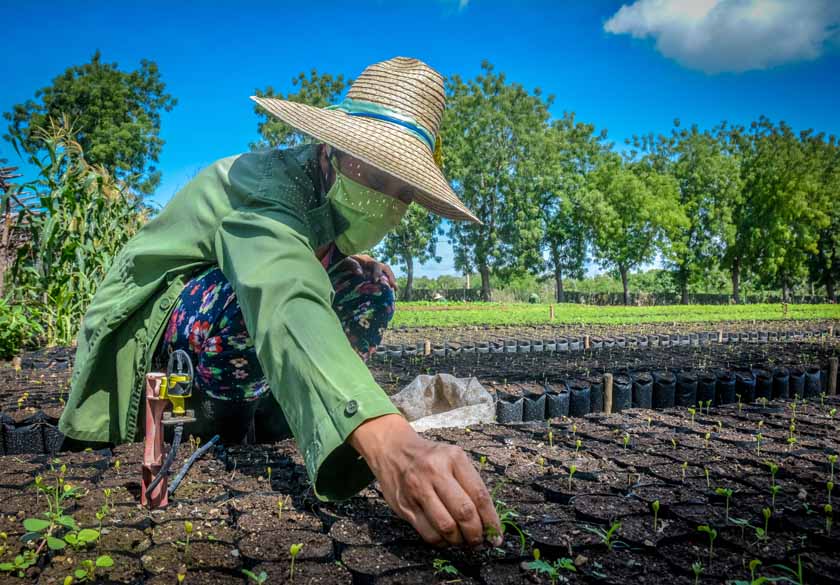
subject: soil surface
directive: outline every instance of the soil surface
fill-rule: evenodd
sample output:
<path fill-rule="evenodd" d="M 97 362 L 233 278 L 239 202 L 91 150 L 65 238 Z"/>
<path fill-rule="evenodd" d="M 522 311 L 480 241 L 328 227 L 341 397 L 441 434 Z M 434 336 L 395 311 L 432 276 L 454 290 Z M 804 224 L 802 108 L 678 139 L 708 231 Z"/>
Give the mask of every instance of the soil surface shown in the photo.
<path fill-rule="evenodd" d="M 96 583 L 177 583 L 177 574 L 186 571 L 185 583 L 249 583 L 243 570 L 267 575 L 266 583 L 477 583 L 551 583 L 551 576 L 528 567 L 535 548 L 549 564 L 566 557 L 575 570 L 559 568 L 559 583 L 694 583 L 694 564 L 701 584 L 750 579 L 750 561 L 760 561 L 754 576 L 781 577 L 801 563 L 806 584 L 837 583 L 840 529 L 826 510 L 833 473 L 840 474 L 840 461 L 833 470 L 829 459 L 840 452 L 839 398 L 820 395 L 803 399 L 707 406 L 690 413 L 686 408 L 642 409 L 513 425 L 489 425 L 428 431 L 427 437 L 463 447 L 510 520 L 502 547 L 474 551 L 428 548 L 408 524 L 389 512 L 376 483 L 348 501 L 324 504 L 315 497 L 293 440 L 270 445 L 228 446 L 223 457 L 210 452 L 195 464 L 165 510 L 147 511 L 139 505 L 141 444 L 129 444 L 99 451 L 53 454 L 13 453 L 0 457 L 0 530 L 6 534 L 0 563 L 9 563 L 25 549 L 23 520 L 42 516 L 49 504 L 36 488 L 36 477 L 44 485 L 68 484 L 80 489 L 62 505 L 80 526 L 102 530 L 97 545 L 51 552 L 45 547 L 36 564 L 22 571 L 0 572 L 0 583 L 60 583 L 86 560 L 109 554 L 114 566 L 95 569 Z M 419 372 L 472 374 L 499 391 L 528 393 L 543 385 L 613 373 L 684 369 L 705 370 L 815 365 L 825 371 L 829 358 L 838 356 L 838 339 L 815 335 L 795 339 L 666 347 L 614 347 L 587 351 L 399 357 L 371 362 L 375 377 L 392 393 Z M 73 349 L 57 348 L 24 354 L 17 369 L 11 362 L 0 366 L 0 404 L 4 416 L 4 449 L 30 443 L 37 431 L 46 449 L 51 438 L 48 430 L 61 411 L 72 364 Z M 292 577 L 289 548 L 302 543 Z M 193 447 L 184 441 L 175 468 L 191 454 Z M 716 536 L 710 551 L 709 534 L 697 528 L 706 525 Z M 187 546 L 185 520 L 193 526 Z"/>

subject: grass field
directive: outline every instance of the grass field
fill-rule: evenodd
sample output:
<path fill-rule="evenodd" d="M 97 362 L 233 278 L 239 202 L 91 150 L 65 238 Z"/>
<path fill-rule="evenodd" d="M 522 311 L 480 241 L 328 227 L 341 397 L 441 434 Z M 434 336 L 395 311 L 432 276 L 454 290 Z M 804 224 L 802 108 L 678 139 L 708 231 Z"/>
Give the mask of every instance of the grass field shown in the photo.
<path fill-rule="evenodd" d="M 817 305 L 788 305 L 786 316 L 780 304 L 728 305 L 649 306 L 637 307 L 554 304 L 555 320 L 550 320 L 549 304 L 453 303 L 418 302 L 414 303 L 398 303 L 392 326 L 421 326 L 454 327 L 469 325 L 576 324 L 633 324 L 667 322 L 709 322 L 755 320 L 760 321 L 788 319 L 802 320 L 811 319 L 840 319 L 840 305 L 823 304 Z"/>

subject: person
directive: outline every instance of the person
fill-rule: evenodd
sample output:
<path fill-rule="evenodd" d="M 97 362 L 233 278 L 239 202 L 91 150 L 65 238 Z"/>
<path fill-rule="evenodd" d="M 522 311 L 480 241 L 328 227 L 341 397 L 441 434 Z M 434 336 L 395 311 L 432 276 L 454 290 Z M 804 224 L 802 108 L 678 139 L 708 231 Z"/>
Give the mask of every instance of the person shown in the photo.
<path fill-rule="evenodd" d="M 458 447 L 429 441 L 416 433 L 377 384 L 365 364 L 393 313 L 395 280 L 391 269 L 363 253 L 376 245 L 398 223 L 411 202 L 452 220 L 478 221 L 459 199 L 441 172 L 438 132 L 445 101 L 442 75 L 419 60 L 399 57 L 366 67 L 340 104 L 323 109 L 274 98 L 252 97 L 264 110 L 314 140 L 289 149 L 252 152 L 222 159 L 201 172 L 122 248 L 99 287 L 81 324 L 69 396 L 58 426 L 70 447 L 140 440 L 145 373 L 163 368 L 170 351 L 187 350 L 195 367 L 195 426 L 184 430 L 207 438 L 216 431 L 229 441 L 240 441 L 251 422 L 257 439 L 273 440 L 289 433 L 295 438 L 316 496 L 323 501 L 347 499 L 377 478 L 387 504 L 430 544 L 479 546 L 486 540 L 498 546 L 502 532 L 491 498 L 469 457 Z"/>

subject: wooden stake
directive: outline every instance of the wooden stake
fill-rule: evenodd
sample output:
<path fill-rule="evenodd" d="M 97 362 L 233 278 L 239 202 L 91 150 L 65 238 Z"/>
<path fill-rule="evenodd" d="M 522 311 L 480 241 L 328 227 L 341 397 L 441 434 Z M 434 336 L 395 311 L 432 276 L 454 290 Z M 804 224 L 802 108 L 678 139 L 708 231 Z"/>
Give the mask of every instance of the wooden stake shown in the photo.
<path fill-rule="evenodd" d="M 589 348 L 590 350 L 590 337 L 588 334 L 584 336 L 584 349 L 588 350 Z"/>
<path fill-rule="evenodd" d="M 718 343 L 722 343 L 723 337 L 723 331 L 721 328 L 718 332 Z"/>
<path fill-rule="evenodd" d="M 830 395 L 837 395 L 838 375 L 838 357 L 834 357 L 829 359 L 829 366 L 827 394 Z"/>
<path fill-rule="evenodd" d="M 549 316 L 549 317 L 552 322 L 555 318 L 554 304 L 553 306 L 553 304 L 550 305 Z"/>
<path fill-rule="evenodd" d="M 424 340 L 424 356 L 427 356 L 431 354 L 431 344 L 429 339 Z"/>
<path fill-rule="evenodd" d="M 604 391 L 604 413 L 608 414 L 612 414 L 613 392 L 613 375 L 609 373 L 605 373 L 603 377 Z"/>

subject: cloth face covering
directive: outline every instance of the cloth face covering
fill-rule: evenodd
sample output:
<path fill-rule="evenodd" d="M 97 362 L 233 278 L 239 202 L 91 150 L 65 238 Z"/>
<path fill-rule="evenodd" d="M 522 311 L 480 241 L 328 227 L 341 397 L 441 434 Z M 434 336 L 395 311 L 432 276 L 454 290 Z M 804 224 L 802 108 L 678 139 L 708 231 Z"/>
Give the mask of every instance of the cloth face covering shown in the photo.
<path fill-rule="evenodd" d="M 371 248 L 380 242 L 390 230 L 398 226 L 407 209 L 408 205 L 397 199 L 356 182 L 340 172 L 332 157 L 329 157 L 335 171 L 335 181 L 327 194 L 335 210 L 349 223 L 349 227 L 336 237 L 335 244 L 344 255 L 354 255 Z"/>

